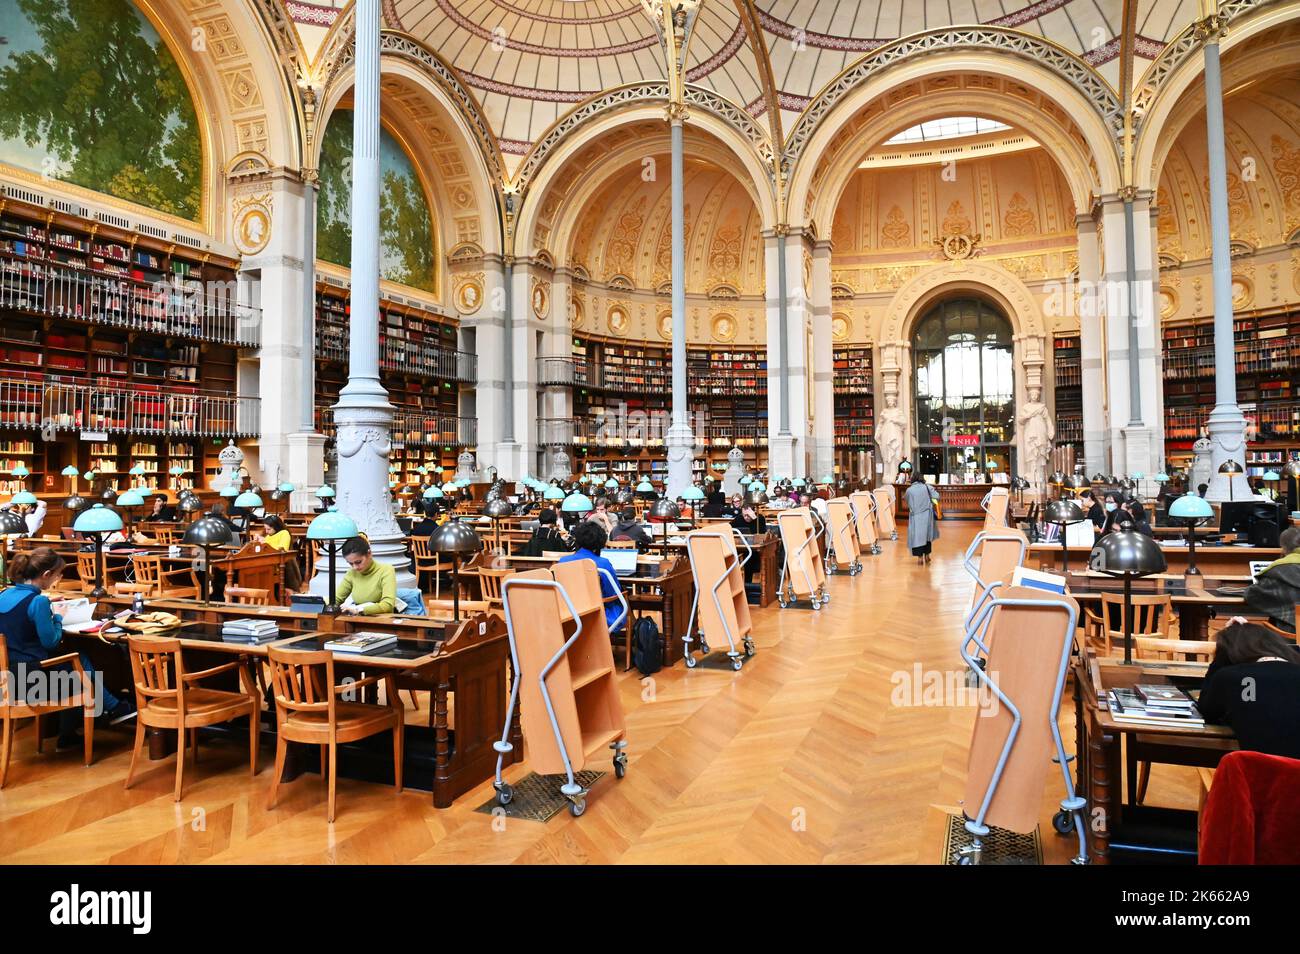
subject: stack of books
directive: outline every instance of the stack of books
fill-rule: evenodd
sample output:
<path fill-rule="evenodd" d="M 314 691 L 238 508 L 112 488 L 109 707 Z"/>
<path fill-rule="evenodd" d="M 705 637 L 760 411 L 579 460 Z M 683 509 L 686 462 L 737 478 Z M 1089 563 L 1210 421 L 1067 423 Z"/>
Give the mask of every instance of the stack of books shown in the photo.
<path fill-rule="evenodd" d="M 279 629 L 275 622 L 268 619 L 236 619 L 223 623 L 221 632 L 223 641 L 235 643 L 252 644 L 258 644 L 279 638 Z"/>
<path fill-rule="evenodd" d="M 397 636 L 393 634 L 374 632 L 362 632 L 334 639 L 324 643 L 323 648 L 334 652 L 360 654 L 376 652 L 393 645 L 397 642 Z"/>
<path fill-rule="evenodd" d="M 1185 727 L 1203 727 L 1205 723 L 1198 711 L 1192 698 L 1180 689 L 1170 685 L 1137 685 L 1130 689 L 1112 689 L 1109 694 L 1109 705 L 1112 717 L 1117 721 L 1137 724 Z"/>

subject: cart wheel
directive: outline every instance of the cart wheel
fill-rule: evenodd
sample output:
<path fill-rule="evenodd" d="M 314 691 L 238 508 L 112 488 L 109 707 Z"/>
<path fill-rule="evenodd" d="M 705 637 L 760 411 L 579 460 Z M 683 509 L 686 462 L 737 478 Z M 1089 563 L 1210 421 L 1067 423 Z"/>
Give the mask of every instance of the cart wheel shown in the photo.
<path fill-rule="evenodd" d="M 733 670 L 738 671 L 742 670 L 743 664 L 743 657 L 737 656 L 732 659 L 732 666 Z"/>
<path fill-rule="evenodd" d="M 579 817 L 584 814 L 586 805 L 585 799 L 578 799 L 570 802 L 570 813 L 575 817 Z"/>
<path fill-rule="evenodd" d="M 811 600 L 812 610 L 820 611 L 822 607 L 822 603 L 818 601 L 814 596 Z"/>
<path fill-rule="evenodd" d="M 744 641 L 744 647 L 746 656 L 751 657 L 755 654 L 756 650 L 755 645 L 752 639 L 746 638 Z"/>
<path fill-rule="evenodd" d="M 779 607 L 783 609 L 788 608 L 789 604 L 785 599 L 778 598 Z"/>
<path fill-rule="evenodd" d="M 614 758 L 614 769 L 616 777 L 621 779 L 625 776 L 627 768 L 627 761 L 626 757 L 620 754 Z"/>
<path fill-rule="evenodd" d="M 958 865 L 967 866 L 974 865 L 974 859 L 969 855 L 961 855 L 958 861 Z"/>
<path fill-rule="evenodd" d="M 513 790 L 511 786 L 503 783 L 498 790 L 498 800 L 500 805 L 504 806 L 510 804 L 513 798 Z"/>
<path fill-rule="evenodd" d="M 685 657 L 685 663 L 687 667 L 692 669 L 697 666 L 697 659 L 693 655 L 688 653 Z"/>
<path fill-rule="evenodd" d="M 1054 830 L 1061 835 L 1068 835 L 1072 833 L 1074 829 L 1074 820 L 1073 813 L 1064 810 L 1060 810 L 1053 816 L 1052 823 Z"/>
<path fill-rule="evenodd" d="M 708 655 L 711 651 L 709 645 L 702 638 L 700 641 L 700 651 L 702 655 Z"/>

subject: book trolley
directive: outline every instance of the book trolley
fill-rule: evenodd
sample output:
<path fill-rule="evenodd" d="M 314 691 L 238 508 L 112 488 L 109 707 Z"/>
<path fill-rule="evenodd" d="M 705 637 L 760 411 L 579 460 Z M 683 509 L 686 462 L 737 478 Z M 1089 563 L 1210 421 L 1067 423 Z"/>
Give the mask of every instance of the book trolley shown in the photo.
<path fill-rule="evenodd" d="M 828 535 L 832 560 L 829 565 L 829 571 L 833 573 L 840 569 L 845 570 L 852 576 L 860 572 L 862 567 L 856 529 L 856 518 L 851 501 L 846 497 L 837 497 L 828 501 L 829 530 Z"/>
<path fill-rule="evenodd" d="M 1076 795 L 1059 725 L 1057 721 L 1078 619 L 1078 605 L 1071 597 L 1034 588 L 1010 586 L 1008 577 L 966 625 L 960 652 L 976 676 L 981 692 L 969 753 L 964 805 L 965 827 L 972 837 L 972 844 L 961 852 L 960 864 L 978 864 L 991 826 L 1026 834 L 1036 830 L 1043 789 L 1051 762 L 1058 762 L 1066 792 L 1053 825 L 1060 833 L 1076 832 L 1080 851 L 1071 862 L 1084 865 L 1088 861 L 1083 814 L 1085 799 Z M 986 669 L 976 664 L 977 651 L 987 657 Z"/>
<path fill-rule="evenodd" d="M 777 521 L 785 556 L 778 587 L 778 603 L 784 609 L 801 599 L 807 599 L 815 611 L 830 601 L 825 586 L 826 579 L 822 555 L 817 545 L 817 533 L 813 522 L 814 514 L 810 509 L 801 507 L 778 512 Z"/>
<path fill-rule="evenodd" d="M 880 536 L 888 534 L 890 539 L 896 541 L 898 537 L 894 514 L 895 492 L 891 486 L 876 488 L 872 493 L 876 504 L 876 517 Z"/>
<path fill-rule="evenodd" d="M 994 589 L 1003 584 L 1017 567 L 1023 566 L 1028 549 L 1028 538 L 1021 530 L 1007 527 L 979 531 L 963 556 L 963 566 L 975 581 L 976 587 L 965 622 L 969 624 Z"/>
<path fill-rule="evenodd" d="M 498 754 L 494 785 L 501 805 L 509 804 L 514 792 L 502 777 L 504 757 L 514 749 L 508 738 L 517 704 L 528 764 L 538 774 L 568 776 L 559 793 L 569 800 L 572 816 L 584 814 L 588 790 L 577 783 L 573 774 L 588 767 L 605 748 L 613 749 L 615 776 L 623 778 L 627 766 L 624 712 L 618 694 L 610 636 L 598 574 L 604 572 L 618 590 L 616 579 L 589 560 L 577 560 L 511 576 L 502 583 L 502 595 L 514 677 L 501 740 L 493 745 Z M 619 590 L 622 614 L 614 623 L 616 629 L 627 616 L 629 606 Z"/>
<path fill-rule="evenodd" d="M 990 489 L 981 502 L 981 507 L 985 512 L 984 529 L 1002 528 L 1008 526 L 1008 514 L 1010 502 L 1009 492 L 1004 488 L 998 488 Z"/>
<path fill-rule="evenodd" d="M 698 664 L 691 647 L 691 633 L 698 627 L 701 654 L 708 655 L 711 641 L 720 646 L 725 639 L 733 670 L 740 671 L 745 661 L 755 654 L 751 614 L 746 594 L 743 567 L 752 554 L 752 548 L 736 528 L 720 529 L 705 527 L 686 534 L 686 547 L 694 579 L 694 593 L 689 621 L 683 639 L 685 664 L 692 669 Z M 742 560 L 735 544 L 736 537 L 746 549 L 748 555 Z"/>
<path fill-rule="evenodd" d="M 855 491 L 848 496 L 853 508 L 858 541 L 860 552 L 868 552 L 872 555 L 879 555 L 881 551 L 877 526 L 876 503 L 875 496 L 869 491 Z"/>

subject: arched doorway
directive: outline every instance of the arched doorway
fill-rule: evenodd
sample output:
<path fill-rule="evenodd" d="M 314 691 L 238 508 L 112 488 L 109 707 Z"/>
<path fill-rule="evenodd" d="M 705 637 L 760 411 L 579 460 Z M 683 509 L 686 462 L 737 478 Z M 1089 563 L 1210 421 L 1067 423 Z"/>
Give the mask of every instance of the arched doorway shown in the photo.
<path fill-rule="evenodd" d="M 917 446 L 913 459 L 920 472 L 927 475 L 947 475 L 947 482 L 986 482 L 995 474 L 1012 474 L 1014 466 L 1015 386 L 1012 327 L 1006 316 L 985 300 L 971 297 L 954 297 L 936 303 L 916 324 L 912 340 L 913 385 Z"/>

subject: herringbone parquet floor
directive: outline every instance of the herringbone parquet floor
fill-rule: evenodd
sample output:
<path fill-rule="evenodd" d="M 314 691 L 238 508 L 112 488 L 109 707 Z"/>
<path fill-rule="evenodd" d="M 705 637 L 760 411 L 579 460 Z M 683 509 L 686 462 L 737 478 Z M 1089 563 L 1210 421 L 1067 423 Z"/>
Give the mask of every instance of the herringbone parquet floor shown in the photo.
<path fill-rule="evenodd" d="M 340 779 L 338 821 L 325 824 L 324 788 L 313 774 L 282 787 L 280 806 L 268 812 L 269 752 L 258 777 L 248 777 L 245 749 L 219 741 L 204 746 L 197 772 L 187 766 L 187 795 L 179 805 L 172 801 L 173 761 L 147 762 L 132 791 L 123 791 L 131 735 L 113 730 L 97 733 L 97 763 L 85 769 L 77 753 L 36 755 L 31 728 L 21 730 L 8 784 L 0 794 L 0 861 L 8 863 L 738 863 L 937 863 L 942 851 L 942 817 L 961 799 L 973 707 L 894 704 L 902 673 L 961 671 L 957 634 L 972 588 L 959 559 L 979 525 L 947 521 L 930 568 L 918 568 L 901 543 L 888 543 L 857 578 L 832 577 L 832 602 L 821 612 L 773 607 L 755 613 L 758 656 L 741 672 L 676 666 L 644 681 L 633 671 L 621 682 L 630 735 L 628 775 L 619 782 L 610 773 L 595 786 L 581 819 L 562 813 L 547 823 L 496 820 L 472 810 L 491 795 L 490 784 L 463 797 L 449 811 L 434 810 L 426 793 Z M 1147 802 L 1194 809 L 1195 779 L 1192 770 L 1156 765 Z M 1060 797 L 1059 775 L 1051 774 L 1043 798 L 1042 839 L 1048 863 L 1065 862 L 1072 846 L 1051 832 L 1050 819 Z M 1067 746 L 1073 746 L 1072 712 L 1062 713 Z"/>

